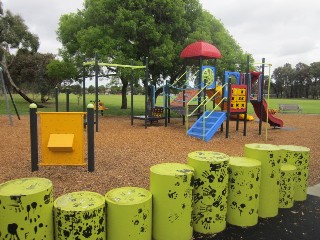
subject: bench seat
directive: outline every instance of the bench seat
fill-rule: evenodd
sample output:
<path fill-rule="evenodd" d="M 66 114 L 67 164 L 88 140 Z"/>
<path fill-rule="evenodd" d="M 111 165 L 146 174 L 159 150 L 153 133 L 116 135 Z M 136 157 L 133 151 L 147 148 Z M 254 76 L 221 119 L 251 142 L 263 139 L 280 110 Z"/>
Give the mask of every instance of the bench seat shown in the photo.
<path fill-rule="evenodd" d="M 282 112 L 302 112 L 302 108 L 297 104 L 279 104 L 279 111 Z"/>

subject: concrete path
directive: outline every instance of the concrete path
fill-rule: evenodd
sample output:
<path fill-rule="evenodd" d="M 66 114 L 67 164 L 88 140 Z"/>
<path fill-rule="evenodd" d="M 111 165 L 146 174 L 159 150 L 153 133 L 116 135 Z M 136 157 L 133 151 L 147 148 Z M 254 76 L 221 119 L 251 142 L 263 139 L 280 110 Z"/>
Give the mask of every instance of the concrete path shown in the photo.
<path fill-rule="evenodd" d="M 315 185 L 310 187 L 308 187 L 307 192 L 309 195 L 317 196 L 320 197 L 320 184 Z"/>

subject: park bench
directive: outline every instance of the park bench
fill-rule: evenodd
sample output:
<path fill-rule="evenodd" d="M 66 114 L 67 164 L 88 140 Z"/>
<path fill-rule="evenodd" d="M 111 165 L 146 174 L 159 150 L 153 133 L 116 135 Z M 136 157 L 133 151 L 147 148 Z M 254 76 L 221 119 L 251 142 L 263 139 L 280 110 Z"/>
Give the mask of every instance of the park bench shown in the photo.
<path fill-rule="evenodd" d="M 302 108 L 297 104 L 279 104 L 279 111 L 283 113 L 284 112 L 290 112 L 295 111 L 299 113 L 300 112 L 302 112 Z"/>

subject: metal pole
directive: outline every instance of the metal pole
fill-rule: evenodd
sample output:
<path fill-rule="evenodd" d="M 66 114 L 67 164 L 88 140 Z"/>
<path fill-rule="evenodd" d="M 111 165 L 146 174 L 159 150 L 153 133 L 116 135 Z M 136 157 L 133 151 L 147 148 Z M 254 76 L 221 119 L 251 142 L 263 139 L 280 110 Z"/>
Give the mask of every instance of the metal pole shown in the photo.
<path fill-rule="evenodd" d="M 133 94 L 133 89 L 134 83 L 133 85 L 134 78 L 133 73 L 133 69 L 131 69 L 131 79 L 130 83 L 131 93 L 131 126 L 133 126 L 134 114 L 134 107 L 133 103 L 134 99 Z M 131 65 L 133 64 L 131 60 Z"/>
<path fill-rule="evenodd" d="M 263 106 L 263 100 L 264 102 L 263 94 L 264 78 L 264 68 L 265 58 L 262 58 L 262 70 L 260 86 L 260 97 L 261 95 L 260 104 L 260 112 L 259 129 L 259 135 L 263 134 L 262 133 L 262 122 Z M 266 119 L 267 124 L 268 123 L 268 119 Z"/>
<path fill-rule="evenodd" d="M 98 99 L 99 101 L 98 96 L 98 75 L 99 71 L 98 60 L 97 53 L 95 53 L 95 106 L 96 110 L 95 113 L 96 119 L 95 117 L 96 123 L 96 132 L 98 132 Z"/>
<path fill-rule="evenodd" d="M 164 88 L 164 92 L 165 98 L 164 97 L 165 107 L 164 105 L 165 109 L 165 127 L 167 127 L 168 123 L 168 97 L 167 92 L 168 94 L 168 89 L 167 80 Z"/>
<path fill-rule="evenodd" d="M 85 71 L 85 66 L 83 66 L 83 80 L 82 78 L 83 82 L 82 90 L 83 94 L 82 92 L 83 96 L 83 112 L 87 111 L 86 110 L 86 87 L 85 78 L 86 80 Z"/>
<path fill-rule="evenodd" d="M 70 91 L 68 87 L 66 90 L 66 112 L 69 112 L 70 108 L 69 107 L 70 103 L 69 102 L 69 96 L 70 92 L 68 91 Z"/>
<path fill-rule="evenodd" d="M 87 133 L 88 157 L 88 170 L 89 172 L 93 172 L 95 163 L 94 160 L 94 105 L 92 104 L 88 104 L 87 109 Z"/>
<path fill-rule="evenodd" d="M 59 111 L 58 106 L 59 105 L 58 102 L 58 87 L 55 87 L 55 104 L 56 112 L 58 112 Z"/>
<path fill-rule="evenodd" d="M 147 113 L 148 109 L 147 107 L 148 101 L 147 102 L 148 95 L 148 77 L 149 73 L 148 64 L 148 57 L 146 57 L 146 69 L 145 84 L 145 130 L 147 127 L 147 123 L 148 111 Z"/>
<path fill-rule="evenodd" d="M 229 134 L 229 130 L 230 114 L 230 102 L 231 98 L 230 100 L 231 96 L 231 77 L 228 78 L 228 82 L 227 89 L 228 87 L 227 106 L 227 115 L 226 130 L 226 138 L 228 138 Z"/>
<path fill-rule="evenodd" d="M 30 111 L 30 133 L 31 151 L 31 171 L 37 171 L 38 169 L 38 142 L 37 123 L 37 105 L 33 103 L 29 105 Z"/>

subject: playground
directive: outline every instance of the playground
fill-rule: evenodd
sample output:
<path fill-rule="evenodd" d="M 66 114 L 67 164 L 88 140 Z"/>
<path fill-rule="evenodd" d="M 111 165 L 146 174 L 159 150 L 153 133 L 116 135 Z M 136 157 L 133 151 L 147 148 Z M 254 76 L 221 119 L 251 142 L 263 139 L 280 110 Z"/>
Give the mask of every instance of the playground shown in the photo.
<path fill-rule="evenodd" d="M 38 177 L 50 179 L 53 184 L 53 192 L 55 198 L 71 192 L 84 191 L 93 191 L 103 195 L 114 188 L 133 186 L 149 189 L 150 177 L 150 167 L 160 163 L 186 163 L 188 153 L 193 151 L 206 150 L 220 152 L 233 156 L 244 156 L 244 144 L 251 143 L 266 143 L 265 132 L 265 123 L 263 123 L 262 136 L 258 135 L 259 121 L 251 121 L 247 123 L 247 136 L 243 136 L 242 131 L 244 125 L 240 124 L 238 133 L 235 129 L 236 122 L 231 120 L 230 125 L 229 139 L 225 137 L 225 132 L 217 132 L 215 136 L 211 141 L 207 142 L 186 135 L 180 119 L 171 119 L 171 124 L 167 127 L 161 122 L 150 124 L 146 130 L 142 121 L 138 121 L 130 127 L 130 117 L 100 117 L 100 131 L 95 133 L 95 171 L 89 173 L 86 166 L 40 166 L 39 171 L 31 172 L 29 124 L 29 116 L 22 116 L 21 121 L 15 120 L 13 127 L 2 127 L 0 170 L 0 183 L 13 179 L 29 177 Z M 315 123 L 320 121 L 320 115 L 292 114 L 276 114 L 287 123 L 282 129 L 268 127 L 268 134 L 267 143 L 278 145 L 283 145 L 287 144 L 307 147 L 311 149 L 309 187 L 320 183 L 320 164 L 319 139 L 320 125 Z M 278 232 L 282 231 L 281 226 L 287 228 L 293 227 L 297 230 L 316 233 L 304 226 L 311 226 L 307 221 L 315 221 L 319 216 L 317 205 L 319 204 L 318 197 L 309 196 L 307 201 L 295 203 L 294 208 L 281 210 L 276 218 L 262 219 L 254 229 L 258 230 L 264 236 L 273 226 L 278 226 Z M 228 239 L 233 239 L 226 237 L 251 233 L 243 228 L 235 228 L 230 226 L 220 234 Z M 7 116 L 0 116 L 0 125 L 4 126 L 8 125 Z M 283 219 L 292 219 L 299 224 L 299 228 L 289 222 L 284 224 Z M 196 235 L 194 239 L 217 239 L 209 236 Z M 278 224 L 283 221 L 283 225 Z"/>
<path fill-rule="evenodd" d="M 215 239 L 212 234 L 218 234 L 217 239 L 239 235 L 251 240 L 256 231 L 263 237 L 283 219 L 296 219 L 294 224 L 287 223 L 283 226 L 289 233 L 283 232 L 279 226 L 279 233 L 292 237 L 297 230 L 290 231 L 296 224 L 301 227 L 300 234 L 313 238 L 318 234 L 313 225 L 309 224 L 310 230 L 305 227 L 308 222 L 317 223 L 319 216 L 319 197 L 307 196 L 307 186 L 320 184 L 318 147 L 320 127 L 320 115 L 296 113 L 286 114 L 285 111 L 297 110 L 298 105 L 285 104 L 281 110 L 269 109 L 264 96 L 264 67 L 269 65 L 268 90 L 268 100 L 270 87 L 270 64 L 262 63 L 262 72 L 249 71 L 249 56 L 246 61 L 248 68 L 246 74 L 224 71 L 224 78 L 220 86 L 216 84 L 215 67 L 202 65 L 202 58 L 221 58 L 220 52 L 214 47 L 210 56 L 201 54 L 193 55 L 194 51 L 183 51 L 181 57 L 186 58 L 200 57 L 199 71 L 193 73 L 196 89 L 189 89 L 185 82 L 181 88 L 167 82 L 163 88 L 164 106 L 155 106 L 155 86 L 150 86 L 150 98 L 148 102 L 148 87 L 145 88 L 145 115 L 134 116 L 134 107 L 131 103 L 131 117 L 105 116 L 96 90 L 94 105 L 89 103 L 86 119 L 83 112 L 69 112 L 67 103 L 67 112 L 39 113 L 41 125 L 37 126 L 36 104 L 30 104 L 30 118 L 23 116 L 21 120 L 2 131 L 0 170 L 0 182 L 37 176 L 38 180 L 16 180 L 28 191 L 45 184 L 46 189 L 37 196 L 38 201 L 25 206 L 27 210 L 42 203 L 46 205 L 56 198 L 54 210 L 57 235 L 79 234 L 73 228 L 63 230 L 69 223 L 63 221 L 71 216 L 68 211 L 89 199 L 91 206 L 98 205 L 92 213 L 84 212 L 82 221 L 75 217 L 80 229 L 96 215 L 95 225 L 89 225 L 97 230 L 97 239 L 104 231 L 104 197 L 92 194 L 105 195 L 108 207 L 107 234 L 117 239 L 123 239 L 120 225 L 111 226 L 122 221 L 115 219 L 128 213 L 120 214 L 122 201 L 126 205 L 129 201 L 134 219 L 139 217 L 142 225 L 138 228 L 139 220 L 132 219 L 123 226 L 133 225 L 133 236 L 151 233 L 149 215 L 153 213 L 153 236 L 156 240 L 169 226 L 154 223 L 159 220 L 163 224 L 176 222 L 182 223 L 180 230 L 171 231 L 173 239 L 190 239 L 194 230 L 194 239 Z M 175 199 L 175 206 L 182 206 L 183 213 L 164 214 L 168 199 Z M 27 223 L 23 218 L 21 223 L 8 223 L 8 234 L 18 235 L 17 229 L 24 230 Z M 117 65 L 111 66 L 126 68 L 146 68 L 145 86 L 148 86 L 148 59 L 145 66 Z M 248 234 L 244 229 L 229 227 L 224 231 L 226 225 L 225 216 L 230 224 L 242 227 L 256 226 Z M 28 198 L 28 194 L 9 196 L 22 206 L 21 196 Z M 172 102 L 170 88 L 182 90 Z M 83 65 L 109 66 L 109 63 L 98 63 L 97 57 L 95 62 L 88 62 Z M 247 106 L 250 101 L 256 114 L 247 116 Z M 52 218 L 48 217 L 46 228 L 51 235 Z M 10 214 L 11 205 L 5 202 L 3 209 Z M 91 236 L 91 229 L 84 229 L 82 236 Z M 257 95 L 250 91 L 257 82 Z M 177 112 L 180 117 L 170 116 L 170 110 Z M 131 102 L 133 103 L 133 81 L 131 81 Z M 5 125 L 5 118 L 0 116 L 0 125 Z M 15 189 L 7 184 L 2 189 Z M 67 202 L 74 203 L 63 210 Z M 97 87 L 98 74 L 96 70 L 95 77 Z M 225 205 L 228 196 L 228 213 Z M 133 204 L 136 199 L 141 206 Z M 206 44 L 200 41 L 195 46 Z M 139 203 L 139 198 L 147 201 Z M 289 214 L 299 213 L 296 217 Z M 258 222 L 258 213 L 262 220 Z M 292 208 L 285 212 L 284 208 Z M 187 210 L 192 212 L 192 217 Z"/>

